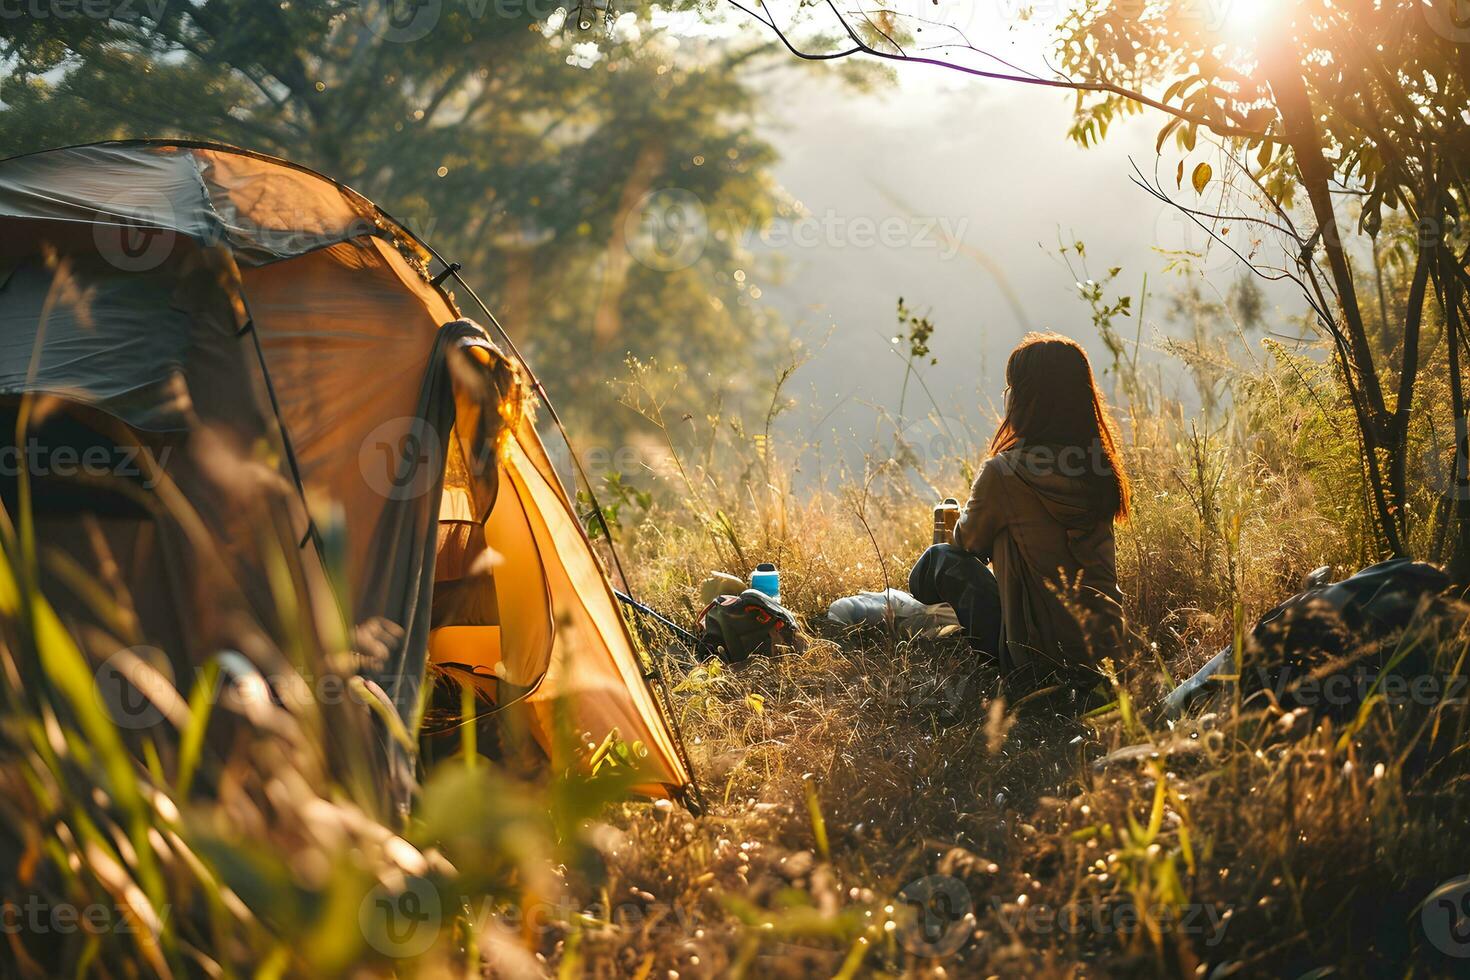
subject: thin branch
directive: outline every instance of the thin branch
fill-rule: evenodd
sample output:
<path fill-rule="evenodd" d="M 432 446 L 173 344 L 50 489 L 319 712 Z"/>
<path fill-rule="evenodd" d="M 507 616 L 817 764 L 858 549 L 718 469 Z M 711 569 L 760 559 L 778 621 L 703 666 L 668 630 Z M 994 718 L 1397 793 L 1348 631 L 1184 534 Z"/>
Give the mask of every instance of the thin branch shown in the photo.
<path fill-rule="evenodd" d="M 1130 175 L 1130 180 L 1158 200 L 1181 211 L 1214 241 L 1229 251 L 1257 276 L 1268 281 L 1290 280 L 1295 283 L 1306 293 L 1308 288 L 1298 277 L 1286 270 L 1274 270 L 1270 267 L 1259 266 L 1238 251 L 1235 247 L 1197 217 L 1197 213 L 1175 202 L 1164 190 L 1149 183 L 1143 176 L 1136 163 L 1129 159 L 1138 175 Z M 1272 271 L 1279 271 L 1280 275 L 1266 275 Z M 1314 305 L 1314 312 L 1321 313 Z M 1309 304 L 1312 299 L 1308 296 Z"/>
<path fill-rule="evenodd" d="M 739 0 L 726 0 L 733 6 L 771 30 L 792 55 L 802 60 L 817 61 L 835 60 L 858 54 L 894 62 L 923 64 L 955 71 L 975 77 L 1071 91 L 1110 94 L 1165 113 L 1209 130 L 1220 136 L 1276 142 L 1268 133 L 1226 124 L 1157 100 L 1138 92 L 1110 82 L 1081 82 L 1063 78 L 1049 79 L 1029 75 L 991 71 L 936 58 L 879 51 L 863 41 L 830 0 L 827 4 L 853 43 L 853 47 L 834 52 L 809 52 L 797 47 L 775 22 L 774 16 L 762 17 Z"/>

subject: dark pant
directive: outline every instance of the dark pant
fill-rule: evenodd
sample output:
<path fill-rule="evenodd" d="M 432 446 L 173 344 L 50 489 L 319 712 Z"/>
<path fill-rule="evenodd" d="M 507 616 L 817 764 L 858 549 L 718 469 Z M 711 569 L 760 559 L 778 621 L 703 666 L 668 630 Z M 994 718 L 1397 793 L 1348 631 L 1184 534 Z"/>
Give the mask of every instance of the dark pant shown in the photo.
<path fill-rule="evenodd" d="M 918 560 L 909 576 L 908 587 L 913 597 L 926 604 L 949 603 L 953 608 L 974 650 L 998 658 L 1000 647 L 1002 614 L 998 584 L 991 569 L 976 556 L 947 543 L 929 547 Z"/>

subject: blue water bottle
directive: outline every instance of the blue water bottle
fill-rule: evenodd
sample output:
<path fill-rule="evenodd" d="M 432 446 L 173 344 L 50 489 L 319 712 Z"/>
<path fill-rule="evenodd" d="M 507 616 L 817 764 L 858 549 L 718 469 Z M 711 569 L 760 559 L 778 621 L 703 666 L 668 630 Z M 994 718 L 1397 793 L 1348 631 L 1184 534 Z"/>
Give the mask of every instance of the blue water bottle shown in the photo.
<path fill-rule="evenodd" d="M 779 589 L 779 572 L 774 564 L 768 562 L 758 564 L 751 575 L 750 583 L 751 588 L 759 591 L 779 602 L 780 598 Z"/>

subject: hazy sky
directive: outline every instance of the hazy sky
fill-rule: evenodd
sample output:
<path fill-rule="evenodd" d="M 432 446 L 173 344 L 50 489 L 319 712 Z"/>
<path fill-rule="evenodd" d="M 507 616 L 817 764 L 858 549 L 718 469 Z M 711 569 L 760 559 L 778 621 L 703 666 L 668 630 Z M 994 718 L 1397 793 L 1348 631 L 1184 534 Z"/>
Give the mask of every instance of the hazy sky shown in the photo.
<path fill-rule="evenodd" d="M 786 265 L 785 282 L 764 288 L 762 301 L 776 307 L 815 353 L 792 391 L 803 403 L 787 426 L 813 438 L 870 439 L 878 404 L 896 410 L 904 363 L 890 352 L 898 296 L 937 323 L 931 347 L 941 364 L 926 368 L 926 378 L 945 414 L 982 430 L 980 403 L 1000 399 L 1005 354 L 1027 329 L 1057 329 L 1084 342 L 1100 368 L 1103 353 L 1068 271 L 1056 254 L 1058 236 L 1085 241 L 1093 275 L 1121 265 L 1119 287 L 1137 297 L 1144 272 L 1150 276 L 1144 339 L 1163 328 L 1163 294 L 1180 283 L 1160 249 L 1205 249 L 1205 235 L 1129 181 L 1130 157 L 1152 174 L 1159 117 L 1148 113 L 1115 125 L 1102 145 L 1084 149 L 1066 138 L 1072 99 L 1057 91 L 973 78 L 927 66 L 903 65 L 894 84 L 871 94 L 855 94 L 811 72 L 796 70 L 782 82 L 765 134 L 783 155 L 775 174 L 810 216 L 767 246 L 780 252 Z M 1044 24 L 1010 32 L 997 28 L 1004 6 L 990 9 L 990 47 L 1034 66 L 1042 49 Z M 1202 263 L 1211 284 L 1223 293 L 1242 268 L 1228 252 L 1215 248 Z M 1279 316 L 1299 312 L 1291 288 L 1267 290 L 1268 304 Z M 910 413 L 928 411 L 927 399 L 910 388 Z M 1166 183 L 1172 187 L 1177 155 L 1166 145 Z M 943 227 L 964 243 L 964 251 L 939 239 Z"/>

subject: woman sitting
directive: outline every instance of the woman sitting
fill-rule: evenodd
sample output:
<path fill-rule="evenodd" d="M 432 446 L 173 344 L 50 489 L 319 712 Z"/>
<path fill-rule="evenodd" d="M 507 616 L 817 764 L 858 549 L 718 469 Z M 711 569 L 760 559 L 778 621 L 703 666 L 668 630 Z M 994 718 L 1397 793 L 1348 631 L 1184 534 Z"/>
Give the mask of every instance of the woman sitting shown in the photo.
<path fill-rule="evenodd" d="M 1115 569 L 1113 522 L 1128 517 L 1129 487 L 1117 446 L 1115 427 L 1096 385 L 1086 353 L 1075 341 L 1054 333 L 1028 335 L 1007 359 L 1005 412 L 949 544 L 934 545 L 923 554 L 911 573 L 908 590 L 921 601 L 951 603 L 974 648 L 996 657 L 1009 683 L 1022 689 L 1055 682 L 1090 686 L 1102 657 L 1112 655 L 1121 638 L 1122 613 Z"/>

